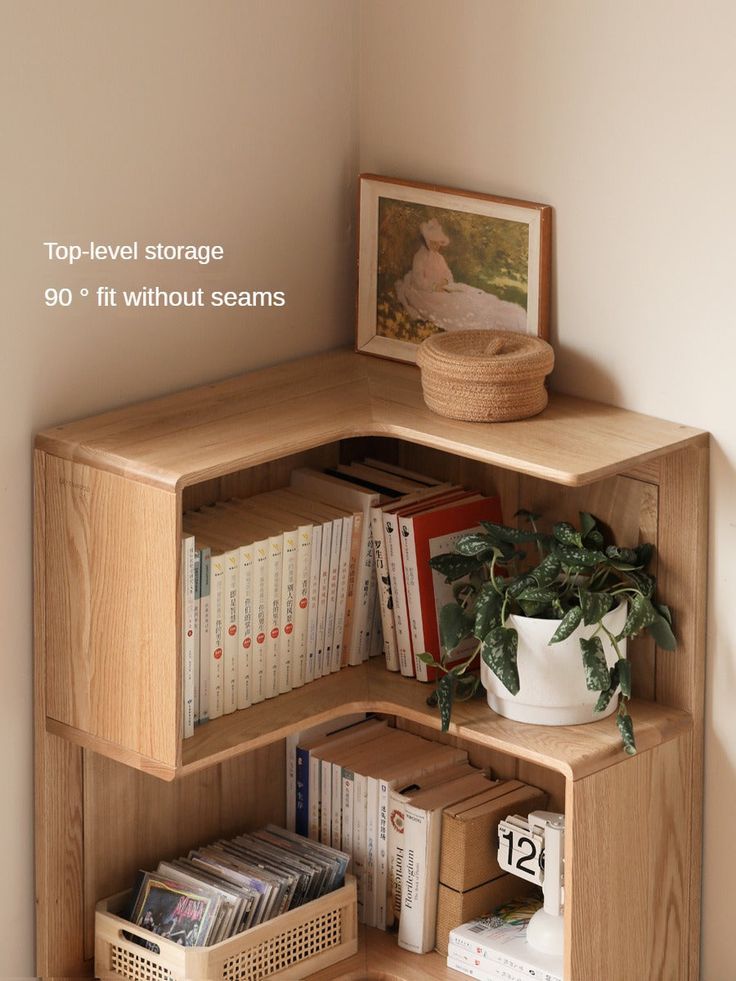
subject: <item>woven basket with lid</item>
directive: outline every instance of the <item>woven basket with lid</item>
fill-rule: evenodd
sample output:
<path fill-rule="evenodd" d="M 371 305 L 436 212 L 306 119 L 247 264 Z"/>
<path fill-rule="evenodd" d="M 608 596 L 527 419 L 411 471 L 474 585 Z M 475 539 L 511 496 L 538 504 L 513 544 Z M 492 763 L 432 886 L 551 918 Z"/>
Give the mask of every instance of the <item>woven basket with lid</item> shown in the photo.
<path fill-rule="evenodd" d="M 544 380 L 554 366 L 554 351 L 548 343 L 539 338 L 508 331 L 490 330 L 468 330 L 431 335 L 422 343 L 418 351 L 417 362 L 421 369 L 421 378 L 425 402 L 430 409 L 446 417 L 468 421 L 512 421 L 535 415 L 545 408 L 548 398 Z"/>

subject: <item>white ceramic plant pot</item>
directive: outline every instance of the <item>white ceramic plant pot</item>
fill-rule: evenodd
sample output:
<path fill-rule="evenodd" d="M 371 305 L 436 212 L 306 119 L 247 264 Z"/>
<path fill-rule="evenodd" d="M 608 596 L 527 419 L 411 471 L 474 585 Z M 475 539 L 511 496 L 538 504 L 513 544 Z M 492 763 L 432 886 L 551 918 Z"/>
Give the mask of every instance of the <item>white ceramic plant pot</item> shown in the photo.
<path fill-rule="evenodd" d="M 495 674 L 481 660 L 481 679 L 487 694 L 488 705 L 499 715 L 522 722 L 550 725 L 572 725 L 590 722 L 611 715 L 617 707 L 617 697 L 613 697 L 603 712 L 595 713 L 594 708 L 600 693 L 587 689 L 579 639 L 592 637 L 597 625 L 581 625 L 565 640 L 550 646 L 549 641 L 559 624 L 559 620 L 541 619 L 510 615 L 505 625 L 518 631 L 518 651 L 517 662 L 520 686 L 518 694 L 513 696 Z M 627 604 L 622 602 L 602 618 L 604 625 L 614 635 L 619 634 L 626 620 Z M 615 664 L 618 657 L 606 634 L 602 630 L 599 634 L 609 668 Z M 626 639 L 618 642 L 622 657 L 626 657 Z"/>

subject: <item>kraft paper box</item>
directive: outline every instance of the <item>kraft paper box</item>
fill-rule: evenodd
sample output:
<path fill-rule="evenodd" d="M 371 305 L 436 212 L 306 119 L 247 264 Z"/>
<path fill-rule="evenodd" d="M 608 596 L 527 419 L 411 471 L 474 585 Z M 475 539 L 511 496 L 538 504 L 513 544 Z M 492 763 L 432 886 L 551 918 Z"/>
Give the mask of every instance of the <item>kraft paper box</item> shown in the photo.
<path fill-rule="evenodd" d="M 497 830 L 499 822 L 511 814 L 527 815 L 530 811 L 547 809 L 547 793 L 516 780 L 507 780 L 477 796 L 446 808 L 443 812 L 439 880 L 442 884 L 458 892 L 467 892 L 503 874 L 497 862 Z"/>
<path fill-rule="evenodd" d="M 438 898 L 436 936 L 436 950 L 447 956 L 450 930 L 488 913 L 498 906 L 511 900 L 533 894 L 535 886 L 515 876 L 503 873 L 491 881 L 465 892 L 458 892 L 442 884 L 439 885 Z"/>

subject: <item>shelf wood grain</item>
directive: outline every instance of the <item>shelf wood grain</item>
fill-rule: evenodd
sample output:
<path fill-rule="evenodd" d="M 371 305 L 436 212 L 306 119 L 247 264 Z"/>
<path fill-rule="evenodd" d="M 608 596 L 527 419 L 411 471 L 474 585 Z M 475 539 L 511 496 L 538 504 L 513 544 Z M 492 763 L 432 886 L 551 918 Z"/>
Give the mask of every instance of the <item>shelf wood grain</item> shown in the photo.
<path fill-rule="evenodd" d="M 334 441 L 357 436 L 391 436 L 568 486 L 578 486 L 638 467 L 687 445 L 705 443 L 708 437 L 700 430 L 594 402 L 551 393 L 548 409 L 533 419 L 503 423 L 469 423 L 447 419 L 427 410 L 422 397 L 419 373 L 415 366 L 388 362 L 341 349 L 186 391 L 47 430 L 37 435 L 36 446 L 48 453 L 172 491 Z"/>

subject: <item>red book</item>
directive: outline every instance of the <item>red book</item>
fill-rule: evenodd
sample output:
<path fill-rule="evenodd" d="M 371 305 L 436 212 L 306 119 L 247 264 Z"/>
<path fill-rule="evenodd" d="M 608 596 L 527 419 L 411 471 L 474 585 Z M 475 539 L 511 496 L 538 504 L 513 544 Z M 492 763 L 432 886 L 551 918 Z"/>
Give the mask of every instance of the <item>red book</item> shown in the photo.
<path fill-rule="evenodd" d="M 483 531 L 479 523 L 483 520 L 500 523 L 502 519 L 500 499 L 496 496 L 463 500 L 421 512 L 400 517 L 401 540 L 409 624 L 414 655 L 427 651 L 439 659 L 440 651 L 439 616 L 442 606 L 453 601 L 452 584 L 447 584 L 443 575 L 431 569 L 429 562 L 434 556 L 454 551 L 456 542 L 462 535 L 475 531 Z M 430 681 L 435 679 L 437 672 L 414 656 L 414 671 L 419 680 Z"/>

